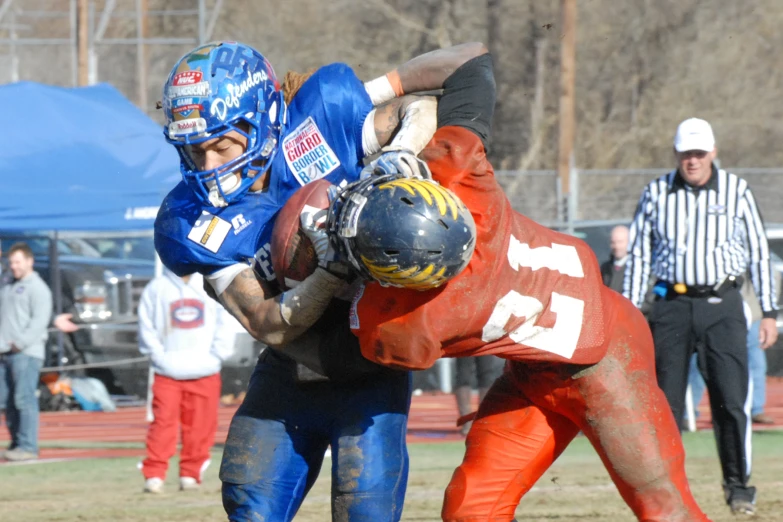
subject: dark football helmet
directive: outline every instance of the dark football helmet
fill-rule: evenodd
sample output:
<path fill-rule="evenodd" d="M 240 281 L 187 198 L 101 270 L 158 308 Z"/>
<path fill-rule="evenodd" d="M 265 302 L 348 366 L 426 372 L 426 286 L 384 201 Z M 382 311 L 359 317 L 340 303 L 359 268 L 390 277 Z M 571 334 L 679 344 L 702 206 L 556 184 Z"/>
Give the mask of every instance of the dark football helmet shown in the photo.
<path fill-rule="evenodd" d="M 371 176 L 350 185 L 338 193 L 331 204 L 327 227 L 341 257 L 346 260 L 367 280 L 374 280 L 384 285 L 420 290 L 426 290 L 437 287 L 458 275 L 468 264 L 475 248 L 476 230 L 474 221 L 467 207 L 453 193 L 431 180 L 400 177 L 396 175 Z"/>

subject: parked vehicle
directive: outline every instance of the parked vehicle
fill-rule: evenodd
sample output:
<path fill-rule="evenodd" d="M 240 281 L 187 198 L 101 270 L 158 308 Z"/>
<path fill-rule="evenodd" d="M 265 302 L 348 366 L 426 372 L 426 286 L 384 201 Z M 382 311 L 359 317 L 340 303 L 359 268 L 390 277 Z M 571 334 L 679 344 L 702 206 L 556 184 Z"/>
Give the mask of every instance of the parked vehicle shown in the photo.
<path fill-rule="evenodd" d="M 148 362 L 112 366 L 116 362 L 139 357 L 137 334 L 137 308 L 144 287 L 155 275 L 155 254 L 151 234 L 62 233 L 55 235 L 24 234 L 0 234 L 0 240 L 5 248 L 16 242 L 26 242 L 34 252 L 35 268 L 52 288 L 56 313 L 58 309 L 73 314 L 73 320 L 83 327 L 78 331 L 68 335 L 51 332 L 46 366 L 69 365 L 88 363 L 107 363 L 111 366 L 85 370 L 84 374 L 100 379 L 112 395 L 145 397 L 147 392 Z M 261 346 L 242 329 L 237 338 L 234 356 L 223 365 L 224 393 L 236 393 L 245 388 Z"/>

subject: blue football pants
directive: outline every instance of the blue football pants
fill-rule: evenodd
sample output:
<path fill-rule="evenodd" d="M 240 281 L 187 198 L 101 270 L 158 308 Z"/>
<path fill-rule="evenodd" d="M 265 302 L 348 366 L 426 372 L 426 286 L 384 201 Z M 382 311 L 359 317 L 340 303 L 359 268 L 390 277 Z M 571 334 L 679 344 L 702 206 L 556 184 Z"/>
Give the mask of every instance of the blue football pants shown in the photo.
<path fill-rule="evenodd" d="M 350 385 L 325 382 L 298 382 L 294 362 L 268 349 L 261 356 L 252 376 L 246 398 L 232 420 L 220 469 L 223 503 L 230 521 L 291 521 L 319 473 L 327 447 L 332 447 L 332 521 L 371 522 L 399 521 L 407 483 L 408 459 L 405 439 L 411 391 L 410 373 L 381 369 L 377 374 Z"/>

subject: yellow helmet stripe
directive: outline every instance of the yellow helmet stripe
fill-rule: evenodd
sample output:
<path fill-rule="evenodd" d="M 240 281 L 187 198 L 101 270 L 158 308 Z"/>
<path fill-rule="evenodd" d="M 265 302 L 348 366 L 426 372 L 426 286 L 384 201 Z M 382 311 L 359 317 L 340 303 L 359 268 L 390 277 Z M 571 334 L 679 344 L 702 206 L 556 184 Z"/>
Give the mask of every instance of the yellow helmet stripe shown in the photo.
<path fill-rule="evenodd" d="M 383 267 L 376 265 L 370 260 L 364 256 L 361 257 L 363 264 L 369 268 L 372 267 L 372 269 L 379 273 L 399 271 L 399 266 L 393 265 L 387 267 Z"/>
<path fill-rule="evenodd" d="M 447 211 L 447 202 L 439 188 L 439 186 L 433 183 L 425 182 L 420 182 L 417 186 L 421 192 L 426 192 L 431 195 L 437 205 L 439 212 L 441 216 L 445 215 Z M 430 205 L 432 201 L 428 198 L 424 198 L 427 199 Z"/>
<path fill-rule="evenodd" d="M 415 196 L 416 194 L 414 190 L 406 184 L 404 183 L 405 179 L 399 179 L 388 182 L 384 183 L 378 186 L 379 189 L 387 189 L 392 190 L 395 188 L 400 188 L 404 190 L 410 194 L 410 195 Z"/>
<path fill-rule="evenodd" d="M 381 272 L 376 274 L 372 269 L 369 269 L 372 274 L 376 277 L 385 281 L 390 282 L 400 282 L 404 281 L 408 279 L 414 274 L 418 272 L 418 268 L 419 267 L 415 266 L 405 270 L 391 273 L 387 272 Z"/>
<path fill-rule="evenodd" d="M 403 270 L 399 270 L 399 266 L 381 267 L 370 262 L 366 257 L 362 256 L 362 260 L 373 278 L 381 282 L 401 287 L 420 290 L 437 287 L 445 282 L 445 273 L 446 267 L 442 267 L 434 273 L 435 269 L 434 265 L 429 265 L 424 269 L 420 271 L 418 266 Z"/>
<path fill-rule="evenodd" d="M 405 181 L 421 195 L 428 205 L 433 205 L 433 199 L 428 189 L 429 183 L 418 180 L 411 179 Z M 439 202 L 438 204 L 439 208 L 440 206 Z"/>
<path fill-rule="evenodd" d="M 427 187 L 435 197 L 438 202 L 439 212 L 444 216 L 449 210 L 453 219 L 456 220 L 458 216 L 458 204 L 452 193 L 441 186 L 433 183 L 427 183 Z"/>
<path fill-rule="evenodd" d="M 428 205 L 432 205 L 433 201 L 432 197 L 427 189 L 420 186 L 425 182 L 415 179 L 408 179 L 404 178 L 402 179 L 398 179 L 381 185 L 381 189 L 385 187 L 390 188 L 398 187 L 406 191 L 410 194 L 415 196 L 418 193 L 426 201 Z"/>
<path fill-rule="evenodd" d="M 444 279 L 432 279 L 425 282 L 405 286 L 406 288 L 414 290 L 427 290 L 435 288 L 441 285 L 447 281 Z"/>
<path fill-rule="evenodd" d="M 436 204 L 438 208 L 440 215 L 446 215 L 447 212 L 451 214 L 452 218 L 456 220 L 458 216 L 458 211 L 462 206 L 452 193 L 439 185 L 431 182 L 415 179 L 398 179 L 383 184 L 378 187 L 381 189 L 390 189 L 399 188 L 414 196 L 418 194 L 426 201 L 428 205 Z"/>
<path fill-rule="evenodd" d="M 445 272 L 445 267 L 442 267 L 439 271 L 434 274 L 431 273 L 433 267 L 431 264 L 426 270 L 410 279 L 404 283 L 405 287 L 415 289 L 426 289 L 435 287 L 446 281 L 443 275 Z"/>
<path fill-rule="evenodd" d="M 398 266 L 382 267 L 374 264 L 364 256 L 362 256 L 362 261 L 372 276 L 380 280 L 387 280 L 392 281 L 407 278 L 418 271 L 418 267 L 415 266 L 406 270 L 400 271 Z"/>
<path fill-rule="evenodd" d="M 435 269 L 434 265 L 431 264 L 423 270 L 409 278 L 410 282 L 414 284 L 422 282 L 428 281 L 442 277 L 445 271 L 445 267 L 441 267 L 439 271 L 434 274 L 432 273 Z"/>

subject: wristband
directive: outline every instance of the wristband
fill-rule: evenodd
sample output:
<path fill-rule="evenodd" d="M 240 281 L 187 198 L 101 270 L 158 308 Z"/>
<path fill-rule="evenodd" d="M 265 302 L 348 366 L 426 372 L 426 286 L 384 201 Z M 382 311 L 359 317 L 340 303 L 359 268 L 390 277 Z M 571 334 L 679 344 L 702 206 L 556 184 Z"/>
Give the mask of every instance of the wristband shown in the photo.
<path fill-rule="evenodd" d="M 399 73 L 396 69 L 391 71 L 385 75 L 393 89 L 395 93 L 396 97 L 402 97 L 405 93 L 401 81 Z"/>
<path fill-rule="evenodd" d="M 397 97 L 396 91 L 395 90 L 387 75 L 385 75 L 376 79 L 369 81 L 364 84 L 365 89 L 371 100 L 373 106 L 379 106 Z"/>

